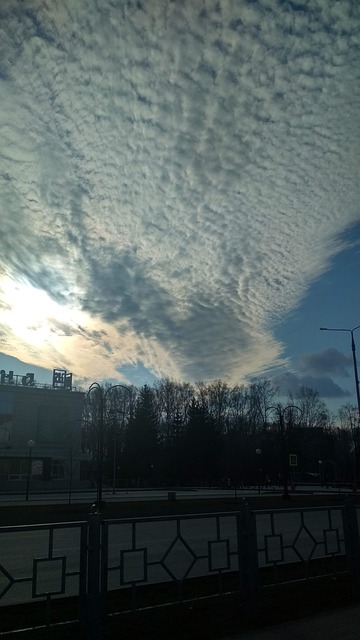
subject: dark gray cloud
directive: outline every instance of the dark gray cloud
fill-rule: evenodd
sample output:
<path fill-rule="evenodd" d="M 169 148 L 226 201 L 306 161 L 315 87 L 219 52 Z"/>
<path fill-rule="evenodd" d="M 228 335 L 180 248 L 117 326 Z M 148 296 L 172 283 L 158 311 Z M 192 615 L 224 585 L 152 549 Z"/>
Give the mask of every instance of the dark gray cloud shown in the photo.
<path fill-rule="evenodd" d="M 296 394 L 302 386 L 317 391 L 322 398 L 343 398 L 350 397 L 352 394 L 347 390 L 342 388 L 337 384 L 328 376 L 322 376 L 300 375 L 296 373 L 291 373 L 289 372 L 272 378 L 273 385 L 279 390 L 279 395 L 286 396 L 290 394 Z"/>
<path fill-rule="evenodd" d="M 298 305 L 311 282 L 327 269 L 334 254 L 341 249 L 340 233 L 358 219 L 360 147 L 360 72 L 358 62 L 360 5 L 349 0 L 332 3 L 314 0 L 303 3 L 261 0 L 257 2 L 149 0 L 143 3 L 84 0 L 50 3 L 43 0 L 3 0 L 0 9 L 0 207 L 2 226 L 0 241 L 0 290 L 2 301 L 8 304 L 8 279 L 46 291 L 50 300 L 69 310 L 66 319 L 59 312 L 59 326 L 53 327 L 44 301 L 43 323 L 52 326 L 51 337 L 34 340 L 4 313 L 1 318 L 7 338 L 0 341 L 0 348 L 17 356 L 35 358 L 44 366 L 54 357 L 67 362 L 80 378 L 92 365 L 98 375 L 109 376 L 128 364 L 141 361 L 155 373 L 194 378 L 229 377 L 237 380 L 282 362 L 282 346 L 269 330 Z M 307 370 L 321 373 L 321 358 L 303 356 Z M 347 369 L 337 358 L 337 372 Z M 80 323 L 86 330 L 82 335 L 76 330 Z M 40 326 L 38 317 L 30 326 Z"/>
<path fill-rule="evenodd" d="M 318 375 L 327 374 L 338 376 L 349 377 L 353 366 L 352 356 L 346 356 L 333 347 L 320 352 L 308 354 L 305 354 L 300 357 L 300 365 L 302 369 L 310 374 Z"/>

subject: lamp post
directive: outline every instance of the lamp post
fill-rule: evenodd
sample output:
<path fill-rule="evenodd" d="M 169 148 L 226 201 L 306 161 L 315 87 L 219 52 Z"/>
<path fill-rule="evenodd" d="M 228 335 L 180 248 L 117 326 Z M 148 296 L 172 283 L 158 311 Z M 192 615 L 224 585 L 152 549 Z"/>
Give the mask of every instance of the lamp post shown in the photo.
<path fill-rule="evenodd" d="M 32 448 L 34 447 L 35 443 L 32 439 L 27 442 L 28 450 L 29 448 L 28 461 L 27 479 L 26 492 L 26 501 L 30 500 L 29 499 L 30 478 L 31 473 L 32 453 Z"/>
<path fill-rule="evenodd" d="M 354 336 L 355 331 L 360 328 L 360 325 L 359 325 L 351 329 L 347 328 L 336 328 L 320 327 L 320 330 L 323 331 L 346 332 L 351 334 L 351 347 L 352 353 L 355 384 L 357 400 L 358 414 L 358 426 L 356 431 L 356 435 L 354 443 L 355 447 L 354 452 L 354 492 L 358 491 L 357 490 L 357 464 L 358 442 L 359 438 L 360 416 L 360 399 L 359 380 L 357 364 L 356 353 L 356 348 Z"/>
<path fill-rule="evenodd" d="M 67 422 L 65 426 L 70 426 L 70 430 L 68 434 L 68 442 L 69 450 L 68 448 L 69 458 L 69 481 L 68 500 L 68 504 L 71 504 L 72 489 L 73 471 L 73 448 L 74 444 L 73 437 L 72 425 L 77 422 L 83 423 L 83 424 L 91 426 L 91 423 L 87 420 L 83 418 L 79 417 Z"/>
<path fill-rule="evenodd" d="M 259 461 L 258 464 L 258 494 L 260 494 L 261 490 L 261 473 L 262 471 L 261 466 L 261 462 L 260 464 L 261 459 L 260 457 L 262 453 L 262 450 L 259 448 L 258 447 L 255 451 Z"/>
<path fill-rule="evenodd" d="M 295 405 L 288 405 L 284 407 L 280 403 L 278 404 L 267 408 L 275 410 L 278 416 L 280 432 L 281 446 L 281 452 L 282 464 L 281 464 L 283 476 L 283 486 L 284 492 L 282 498 L 285 500 L 290 500 L 290 495 L 288 489 L 288 450 L 287 445 L 288 435 L 286 432 L 286 428 L 285 415 L 288 410 L 295 409 L 301 413 L 301 409 Z"/>
<path fill-rule="evenodd" d="M 104 391 L 104 390 L 98 382 L 93 382 L 88 389 L 87 396 L 90 397 L 92 393 L 96 391 L 99 397 L 99 418 L 98 441 L 97 479 L 97 506 L 98 510 L 101 510 L 102 504 L 103 482 L 103 464 L 104 442 L 104 414 L 106 399 L 109 393 L 116 388 L 124 388 L 124 385 L 119 384 L 111 386 Z"/>
<path fill-rule="evenodd" d="M 356 390 L 358 411 L 359 417 L 360 422 L 360 398 L 359 381 L 357 364 L 356 355 L 356 347 L 354 337 L 354 332 L 360 328 L 360 325 L 359 325 L 352 329 L 342 328 L 334 328 L 320 327 L 320 331 L 325 331 L 346 332 L 351 334 L 351 345 L 353 361 L 354 374 Z"/>
<path fill-rule="evenodd" d="M 323 462 L 322 460 L 318 460 L 319 468 L 319 483 L 321 486 L 322 488 L 323 484 L 323 480 L 322 469 Z"/>

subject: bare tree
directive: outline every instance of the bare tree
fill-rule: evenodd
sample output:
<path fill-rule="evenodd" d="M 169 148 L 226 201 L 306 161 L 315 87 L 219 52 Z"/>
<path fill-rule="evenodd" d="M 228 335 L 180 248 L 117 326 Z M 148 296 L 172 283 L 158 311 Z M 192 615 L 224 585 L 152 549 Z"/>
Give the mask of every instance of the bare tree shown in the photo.
<path fill-rule="evenodd" d="M 358 409 L 348 404 L 340 408 L 339 415 L 342 427 L 348 431 L 351 436 L 350 452 L 352 456 L 354 489 L 356 490 L 357 486 L 357 480 L 359 472 L 360 452 L 360 430 Z"/>
<path fill-rule="evenodd" d="M 265 377 L 266 378 L 257 378 L 252 381 L 249 388 L 248 418 L 251 431 L 254 435 L 260 429 L 265 429 L 267 425 L 267 416 L 270 406 L 274 404 L 274 399 L 276 395 L 276 390 L 269 379 Z"/>
<path fill-rule="evenodd" d="M 324 402 L 320 398 L 319 393 L 315 390 L 303 385 L 295 395 L 290 394 L 290 401 L 298 405 L 301 411 L 301 426 L 315 428 L 313 427 L 321 428 L 325 428 L 329 422 L 330 418 L 328 410 Z"/>

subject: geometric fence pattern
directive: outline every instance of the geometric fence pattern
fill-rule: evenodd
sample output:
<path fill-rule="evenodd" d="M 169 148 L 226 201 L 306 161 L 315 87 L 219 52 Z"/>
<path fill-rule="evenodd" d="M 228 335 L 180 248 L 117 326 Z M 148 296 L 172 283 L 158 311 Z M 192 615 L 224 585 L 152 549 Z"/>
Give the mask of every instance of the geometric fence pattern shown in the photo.
<path fill-rule="evenodd" d="M 140 587 L 171 582 L 174 586 L 179 600 L 183 598 L 183 587 L 188 579 L 214 576 L 217 594 L 223 594 L 226 575 L 233 574 L 239 578 L 233 582 L 235 590 L 249 588 L 244 575 L 256 581 L 258 568 L 271 568 L 274 574 L 273 582 L 277 581 L 279 568 L 293 563 L 303 566 L 306 572 L 315 560 L 332 560 L 345 554 L 360 571 L 359 512 L 356 508 L 335 507 L 269 510 L 253 512 L 244 504 L 239 512 L 111 520 L 102 520 L 97 513 L 84 522 L 0 527 L 0 605 L 74 596 L 78 596 L 87 608 L 87 616 L 100 617 L 106 594 L 114 590 L 129 589 L 134 607 Z M 331 573 L 331 561 L 326 566 Z"/>
<path fill-rule="evenodd" d="M 87 532 L 88 522 L 64 523 L 37 525 L 8 526 L 0 528 L 0 605 L 26 602 L 32 599 L 71 595 L 82 596 L 86 592 Z"/>
<path fill-rule="evenodd" d="M 292 509 L 257 511 L 256 514 L 258 562 L 260 566 L 273 567 L 275 577 L 277 567 L 282 564 L 301 562 L 307 576 L 311 561 L 320 558 L 333 558 L 345 554 L 345 543 L 343 521 L 343 507 L 324 507 L 322 508 Z"/>
<path fill-rule="evenodd" d="M 222 593 L 222 578 L 225 573 L 239 571 L 239 554 L 237 536 L 237 521 L 238 513 L 222 513 L 191 516 L 177 516 L 111 520 L 103 521 L 103 539 L 107 540 L 107 544 L 103 546 L 103 586 L 105 591 L 127 587 L 131 587 L 133 595 L 136 587 L 148 584 L 158 584 L 171 581 L 177 587 L 180 600 L 182 587 L 187 579 L 207 575 L 218 576 L 218 593 Z"/>

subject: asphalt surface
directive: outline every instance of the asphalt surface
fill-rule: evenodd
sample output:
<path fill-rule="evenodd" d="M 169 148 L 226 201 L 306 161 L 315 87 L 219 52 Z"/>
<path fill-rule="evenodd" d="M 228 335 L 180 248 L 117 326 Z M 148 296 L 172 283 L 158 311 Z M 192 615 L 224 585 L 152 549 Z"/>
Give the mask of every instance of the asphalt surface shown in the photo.
<path fill-rule="evenodd" d="M 340 640 L 358 640 L 360 637 L 360 605 L 350 606 L 329 612 L 296 620 L 256 631 L 246 632 L 234 636 L 228 637 L 223 640 Z"/>
<path fill-rule="evenodd" d="M 258 493 L 258 487 L 239 489 L 208 489 L 200 488 L 178 489 L 174 490 L 170 489 L 117 489 L 115 493 L 109 487 L 103 490 L 103 500 L 107 502 L 122 502 L 167 500 L 170 493 L 174 493 L 177 499 L 204 499 L 233 497 L 242 498 L 256 496 L 280 495 L 284 492 L 277 487 L 263 488 Z M 14 505 L 19 504 L 66 504 L 70 501 L 68 491 L 54 492 L 35 492 L 30 493 L 27 502 L 25 498 L 25 493 L 19 493 L 0 492 L 0 504 Z M 317 485 L 298 486 L 295 495 L 304 495 L 308 494 L 327 495 L 341 494 L 345 496 L 351 492 L 343 487 L 340 491 L 332 486 L 328 488 Z M 71 498 L 71 503 L 83 503 L 96 501 L 97 495 L 95 489 L 91 491 L 72 491 Z"/>

